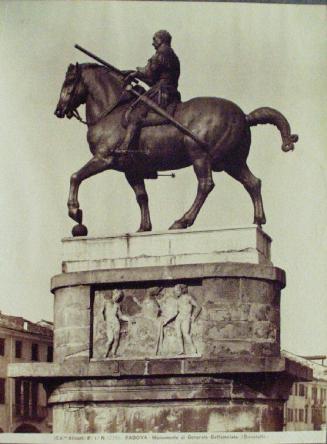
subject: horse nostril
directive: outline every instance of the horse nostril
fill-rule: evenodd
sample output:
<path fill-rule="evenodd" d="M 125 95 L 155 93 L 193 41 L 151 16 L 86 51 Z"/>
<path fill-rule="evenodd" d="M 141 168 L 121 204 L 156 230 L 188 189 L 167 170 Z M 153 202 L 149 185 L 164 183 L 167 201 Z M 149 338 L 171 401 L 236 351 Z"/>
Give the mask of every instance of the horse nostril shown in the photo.
<path fill-rule="evenodd" d="M 63 115 L 62 111 L 58 108 L 56 108 L 55 113 L 54 111 L 55 116 L 59 118 L 63 117 Z"/>

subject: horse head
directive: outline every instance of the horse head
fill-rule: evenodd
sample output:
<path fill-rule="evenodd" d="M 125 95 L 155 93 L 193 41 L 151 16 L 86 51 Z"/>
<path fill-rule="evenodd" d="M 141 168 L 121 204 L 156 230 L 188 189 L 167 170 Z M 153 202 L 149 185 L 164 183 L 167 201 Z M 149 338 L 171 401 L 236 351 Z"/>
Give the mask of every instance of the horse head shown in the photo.
<path fill-rule="evenodd" d="M 82 81 L 82 73 L 80 65 L 77 62 L 76 65 L 70 64 L 67 70 L 64 82 L 60 93 L 60 97 L 54 113 L 58 118 L 63 118 L 66 116 L 70 119 L 78 106 L 85 102 L 85 88 Z"/>

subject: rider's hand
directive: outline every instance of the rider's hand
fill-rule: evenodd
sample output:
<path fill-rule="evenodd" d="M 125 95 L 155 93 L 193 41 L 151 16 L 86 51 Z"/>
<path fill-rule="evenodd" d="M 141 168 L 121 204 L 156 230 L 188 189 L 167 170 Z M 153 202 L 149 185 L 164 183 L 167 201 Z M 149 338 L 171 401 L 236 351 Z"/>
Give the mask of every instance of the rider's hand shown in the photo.
<path fill-rule="evenodd" d="M 125 77 L 124 82 L 124 86 L 125 86 L 131 83 L 135 78 L 137 74 L 137 71 L 133 71 L 131 72 Z"/>

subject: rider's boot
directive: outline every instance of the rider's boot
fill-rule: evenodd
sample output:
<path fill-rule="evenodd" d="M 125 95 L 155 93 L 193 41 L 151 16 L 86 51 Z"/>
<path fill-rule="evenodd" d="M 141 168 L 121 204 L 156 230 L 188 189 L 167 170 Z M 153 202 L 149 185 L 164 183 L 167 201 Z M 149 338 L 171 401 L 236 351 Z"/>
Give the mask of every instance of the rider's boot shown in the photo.
<path fill-rule="evenodd" d="M 130 122 L 127 127 L 125 137 L 123 141 L 119 147 L 115 150 L 115 153 L 124 154 L 128 153 L 128 152 L 131 146 L 131 149 L 136 150 L 137 148 L 137 140 L 141 127 L 141 123 L 139 122 Z"/>

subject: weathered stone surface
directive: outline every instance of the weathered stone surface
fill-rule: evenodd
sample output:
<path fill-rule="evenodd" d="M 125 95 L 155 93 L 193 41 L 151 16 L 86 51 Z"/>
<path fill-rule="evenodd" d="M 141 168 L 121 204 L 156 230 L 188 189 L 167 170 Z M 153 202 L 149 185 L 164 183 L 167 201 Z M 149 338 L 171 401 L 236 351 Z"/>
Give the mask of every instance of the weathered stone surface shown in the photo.
<path fill-rule="evenodd" d="M 121 236 L 97 238 L 68 238 L 63 240 L 63 262 L 62 267 L 64 273 L 97 269 L 135 268 L 141 267 L 224 262 L 237 262 L 261 264 L 270 264 L 270 247 L 271 239 L 257 226 L 233 228 L 198 230 L 194 229 L 173 231 L 126 234 Z"/>
<path fill-rule="evenodd" d="M 54 360 L 60 362 L 66 359 L 81 358 L 85 358 L 89 357 L 90 349 L 90 288 L 86 286 L 78 286 L 74 287 L 67 287 L 56 290 L 54 305 Z"/>
<path fill-rule="evenodd" d="M 178 378 L 110 381 L 92 380 L 65 383 L 51 395 L 50 402 L 54 404 L 54 432 L 60 431 L 85 433 L 142 432 L 193 432 L 252 431 L 271 431 L 280 430 L 282 415 L 282 402 L 276 398 L 254 390 L 231 379 L 205 378 Z M 151 402 L 151 406 L 140 402 L 145 399 Z M 76 402 L 77 393 L 84 402 Z M 269 385 L 267 377 L 264 382 Z M 125 402 L 122 406 L 118 401 Z"/>
<path fill-rule="evenodd" d="M 182 279 L 186 279 L 225 278 L 238 278 L 243 277 L 247 279 L 256 279 L 275 282 L 282 289 L 285 285 L 285 272 L 277 267 L 242 263 L 212 263 L 206 264 L 197 264 L 169 266 L 158 266 L 134 268 L 99 270 L 80 272 L 63 273 L 55 276 L 51 279 L 51 291 L 54 292 L 60 288 L 84 285 L 103 285 L 114 284 L 125 285 L 131 283 L 143 283 L 146 281 L 149 285 L 151 282 L 156 286 L 158 282 L 165 281 L 174 281 Z"/>
<path fill-rule="evenodd" d="M 10 364 L 8 367 L 8 375 L 11 377 L 25 377 L 46 380 L 56 379 L 59 381 L 79 377 L 116 377 L 127 373 L 130 376 L 149 376 L 148 370 L 149 365 L 154 359 L 125 360 L 119 359 L 102 361 L 81 361 L 67 360 L 63 363 L 22 363 Z M 179 366 L 175 365 L 174 370 L 172 367 L 170 374 L 175 375 L 203 374 L 212 375 L 232 373 L 233 374 L 250 375 L 260 373 L 275 373 L 279 379 L 282 373 L 287 374 L 299 380 L 312 380 L 312 370 L 295 361 L 291 361 L 287 358 L 265 357 L 260 358 L 248 356 L 227 357 L 216 359 L 204 359 L 200 357 L 194 358 L 189 357 L 179 358 L 175 358 L 174 362 L 179 361 Z M 156 376 L 161 376 L 160 370 L 160 366 L 152 367 L 152 374 L 157 371 Z M 169 359 L 161 359 L 167 369 Z"/>
<path fill-rule="evenodd" d="M 119 315 L 116 320 L 119 342 L 115 357 L 142 357 L 147 358 L 157 356 L 172 357 L 181 353 L 205 357 L 243 355 L 257 355 L 262 352 L 266 356 L 279 354 L 279 287 L 273 280 L 247 279 L 243 276 L 238 278 L 210 278 L 181 281 L 187 284 L 187 297 L 190 298 L 186 306 L 190 314 L 186 319 L 188 331 L 184 337 L 180 330 L 178 309 L 179 299 L 174 293 L 177 281 L 173 283 L 162 281 L 159 286 L 152 287 L 136 285 L 133 289 L 133 283 L 124 289 L 122 299 L 119 303 Z M 110 325 L 106 324 L 104 306 L 113 296 L 113 289 L 95 291 L 93 310 L 93 358 L 103 359 L 107 356 L 108 344 L 108 327 L 110 336 Z M 266 346 L 253 347 L 260 342 Z"/>

